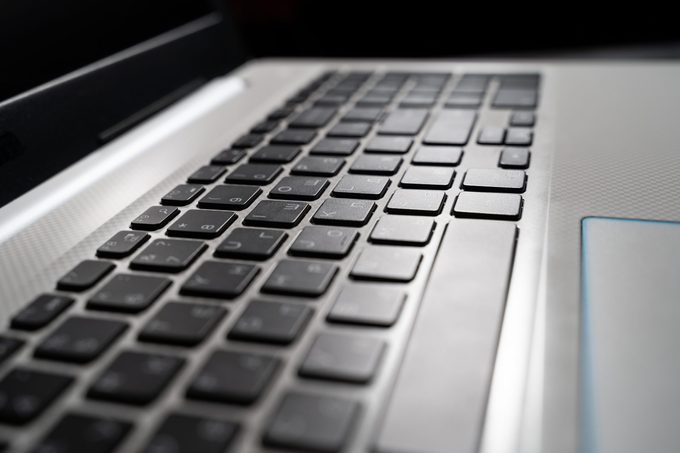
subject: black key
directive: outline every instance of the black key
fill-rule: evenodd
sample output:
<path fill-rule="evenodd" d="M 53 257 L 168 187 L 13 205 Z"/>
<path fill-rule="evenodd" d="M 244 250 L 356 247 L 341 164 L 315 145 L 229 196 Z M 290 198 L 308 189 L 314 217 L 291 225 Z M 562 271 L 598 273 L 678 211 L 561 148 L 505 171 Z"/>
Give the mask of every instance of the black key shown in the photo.
<path fill-rule="evenodd" d="M 269 198 L 276 198 L 302 200 L 315 200 L 320 197 L 329 184 L 328 180 L 324 178 L 297 176 L 288 176 L 281 179 L 273 189 L 269 193 Z"/>
<path fill-rule="evenodd" d="M 352 269 L 350 274 L 353 278 L 370 280 L 404 282 L 410 282 L 415 276 L 422 258 L 421 252 L 416 249 L 392 246 L 367 246 L 360 254 Z"/>
<path fill-rule="evenodd" d="M 248 306 L 229 333 L 229 338 L 239 340 L 280 344 L 289 344 L 296 340 L 302 332 L 313 314 L 313 310 L 309 307 L 300 304 L 257 301 L 253 301 Z"/>
<path fill-rule="evenodd" d="M 39 329 L 44 327 L 50 323 L 75 302 L 75 300 L 65 296 L 50 294 L 43 294 L 34 299 L 31 303 L 18 312 L 11 320 L 11 328 L 31 331 Z"/>
<path fill-rule="evenodd" d="M 96 417 L 89 415 L 74 413 L 69 413 L 62 417 L 59 421 L 35 447 L 31 452 L 36 453 L 81 453 L 85 452 L 108 453 L 114 452 L 134 426 L 128 422 L 115 419 Z"/>
<path fill-rule="evenodd" d="M 452 212 L 456 217 L 493 219 L 502 220 L 517 220 L 521 217 L 522 205 L 522 196 L 515 194 L 489 193 L 461 192 L 458 196 L 454 205 Z"/>
<path fill-rule="evenodd" d="M 336 225 L 355 226 L 361 226 L 367 223 L 376 207 L 374 202 L 362 200 L 334 199 L 326 199 L 315 213 L 312 220 L 316 223 Z"/>
<path fill-rule="evenodd" d="M 296 295 L 310 297 L 316 297 L 322 295 L 328 288 L 338 270 L 337 266 L 329 263 L 312 261 L 280 260 L 262 287 L 262 292 L 289 295 Z"/>
<path fill-rule="evenodd" d="M 164 272 L 179 272 L 189 267 L 203 252 L 207 247 L 204 243 L 199 241 L 172 239 L 157 239 L 152 242 L 131 261 L 130 266 L 133 269 L 146 270 Z"/>
<path fill-rule="evenodd" d="M 5 336 L 0 336 L 0 364 L 4 363 L 7 360 L 19 350 L 23 346 L 25 342 L 22 340 Z"/>
<path fill-rule="evenodd" d="M 174 207 L 154 206 L 149 208 L 131 222 L 131 228 L 141 230 L 145 230 L 149 231 L 156 230 L 163 227 L 179 213 L 179 209 Z"/>
<path fill-rule="evenodd" d="M 503 168 L 512 169 L 525 169 L 529 167 L 530 157 L 530 152 L 528 148 L 517 148 L 514 147 L 502 149 L 499 160 L 499 166 Z"/>
<path fill-rule="evenodd" d="M 359 107 L 355 107 L 347 112 L 347 113 L 342 119 L 342 121 L 347 122 L 373 122 L 377 121 L 380 116 L 382 112 L 382 108 Z"/>
<path fill-rule="evenodd" d="M 225 171 L 225 167 L 218 165 L 207 165 L 201 167 L 189 176 L 187 180 L 190 183 L 196 183 L 207 184 L 215 182 Z"/>
<path fill-rule="evenodd" d="M 459 165 L 464 151 L 460 148 L 446 146 L 424 146 L 419 148 L 411 162 L 416 165 L 430 165 L 453 166 Z"/>
<path fill-rule="evenodd" d="M 254 402 L 261 396 L 272 381 L 281 364 L 279 359 L 265 355 L 227 351 L 215 351 L 194 378 L 187 392 L 187 396 L 192 399 L 205 400 L 211 402 L 221 402 L 241 404 L 250 404 Z"/>
<path fill-rule="evenodd" d="M 90 288 L 102 279 L 115 268 L 115 265 L 107 261 L 89 260 L 85 260 L 76 265 L 72 270 L 61 278 L 57 283 L 57 288 L 62 290 L 73 291 L 82 291 Z"/>
<path fill-rule="evenodd" d="M 68 376 L 23 368 L 14 368 L 0 380 L 0 423 L 15 425 L 22 425 L 32 420 L 38 416 L 71 385 L 74 379 Z"/>
<path fill-rule="evenodd" d="M 365 137 L 373 126 L 369 123 L 357 122 L 342 122 L 337 124 L 332 128 L 328 131 L 327 136 L 332 137 L 341 137 L 358 138 Z"/>
<path fill-rule="evenodd" d="M 332 157 L 304 157 L 295 165 L 291 171 L 291 174 L 298 175 L 323 176 L 332 176 L 337 175 L 345 162 L 343 159 Z"/>
<path fill-rule="evenodd" d="M 434 145 L 452 145 L 461 146 L 467 144 L 473 127 L 477 117 L 476 111 L 468 110 L 443 110 L 437 114 L 423 140 L 423 143 Z"/>
<path fill-rule="evenodd" d="M 287 163 L 292 161 L 301 152 L 300 147 L 283 145 L 268 145 L 261 148 L 252 155 L 250 159 L 251 162 L 266 163 Z"/>
<path fill-rule="evenodd" d="M 289 253 L 293 255 L 330 258 L 343 258 L 350 252 L 359 235 L 357 231 L 353 229 L 334 227 L 312 226 L 306 226 L 299 234 L 289 249 Z"/>
<path fill-rule="evenodd" d="M 218 185 L 213 188 L 199 201 L 198 206 L 201 208 L 216 209 L 239 210 L 247 208 L 263 192 L 259 187 L 255 187 L 228 184 L 224 185 Z"/>
<path fill-rule="evenodd" d="M 392 95 L 387 94 L 371 93 L 369 92 L 360 99 L 358 100 L 357 105 L 362 106 L 367 106 L 371 107 L 380 106 L 384 106 L 390 103 L 393 97 Z"/>
<path fill-rule="evenodd" d="M 249 133 L 242 136 L 232 143 L 232 147 L 237 149 L 252 148 L 256 146 L 261 143 L 264 137 L 260 134 Z"/>
<path fill-rule="evenodd" d="M 425 190 L 397 189 L 390 199 L 386 207 L 386 211 L 390 213 L 402 214 L 425 215 L 438 215 L 442 209 L 446 199 L 446 195 L 444 192 Z"/>
<path fill-rule="evenodd" d="M 473 93 L 453 91 L 445 103 L 445 106 L 449 108 L 476 108 L 480 107 L 483 101 L 484 97 L 484 93 Z"/>
<path fill-rule="evenodd" d="M 387 135 L 415 135 L 419 133 L 426 121 L 429 114 L 427 110 L 423 109 L 398 109 L 389 114 L 382 123 L 378 129 L 378 134 Z"/>
<path fill-rule="evenodd" d="M 325 138 L 314 145 L 310 151 L 310 154 L 315 155 L 327 155 L 346 156 L 351 154 L 355 151 L 359 144 L 359 140 L 351 139 Z"/>
<path fill-rule="evenodd" d="M 509 128 L 505 140 L 505 144 L 512 146 L 531 146 L 533 139 L 533 132 L 531 129 L 521 128 Z"/>
<path fill-rule="evenodd" d="M 277 134 L 271 139 L 271 143 L 276 144 L 280 144 L 303 145 L 310 143 L 316 136 L 316 132 L 312 130 L 298 129 L 285 129 Z"/>
<path fill-rule="evenodd" d="M 120 321 L 78 316 L 68 318 L 54 330 L 39 344 L 34 353 L 36 357 L 53 360 L 76 363 L 87 363 L 97 358 L 128 328 L 128 324 Z"/>
<path fill-rule="evenodd" d="M 217 154 L 211 161 L 211 164 L 218 165 L 230 165 L 236 163 L 248 154 L 245 150 L 237 149 L 226 149 Z"/>
<path fill-rule="evenodd" d="M 244 218 L 244 223 L 248 225 L 278 228 L 291 228 L 297 225 L 302 219 L 310 207 L 307 203 L 288 201 L 279 201 L 263 200 Z"/>
<path fill-rule="evenodd" d="M 209 335 L 225 316 L 226 310 L 218 306 L 192 303 L 168 302 L 145 324 L 139 335 L 139 340 L 149 342 L 186 346 L 193 346 L 199 344 Z"/>
<path fill-rule="evenodd" d="M 480 132 L 478 136 L 477 142 L 480 144 L 489 145 L 501 145 L 504 143 L 505 133 L 505 129 L 500 127 L 484 127 Z"/>
<path fill-rule="evenodd" d="M 246 164 L 242 164 L 231 172 L 224 181 L 228 183 L 242 184 L 265 185 L 271 183 L 282 171 L 282 167 L 274 164 L 255 164 L 250 163 Z"/>
<path fill-rule="evenodd" d="M 184 284 L 181 289 L 181 293 L 187 295 L 225 299 L 232 299 L 238 297 L 250 284 L 259 272 L 259 268 L 249 264 L 211 261 L 207 261 L 202 263 L 199 267 Z"/>
<path fill-rule="evenodd" d="M 343 288 L 327 316 L 328 321 L 336 323 L 388 327 L 394 324 L 398 319 L 404 303 L 406 295 L 401 289 L 374 285 L 360 284 L 349 284 Z"/>
<path fill-rule="evenodd" d="M 421 108 L 430 107 L 434 105 L 439 95 L 438 91 L 415 91 L 406 95 L 400 102 L 400 107 L 417 107 Z"/>
<path fill-rule="evenodd" d="M 273 111 L 269 114 L 267 118 L 271 120 L 278 120 L 283 119 L 287 117 L 294 111 L 295 111 L 295 106 L 292 106 L 288 105 L 290 106 L 285 106 L 277 109 Z"/>
<path fill-rule="evenodd" d="M 299 370 L 301 376 L 355 383 L 367 383 L 374 377 L 385 350 L 385 342 L 374 338 L 351 335 L 330 333 L 322 333 L 316 339 L 307 353 Z"/>
<path fill-rule="evenodd" d="M 498 91 L 493 101 L 492 106 L 496 108 L 520 108 L 533 109 L 536 107 L 538 99 L 538 94 L 535 89 L 511 88 L 505 88 L 501 87 Z"/>
<path fill-rule="evenodd" d="M 268 133 L 274 130 L 278 126 L 279 122 L 274 120 L 263 120 L 255 125 L 251 130 L 252 133 L 259 134 L 263 134 Z"/>
<path fill-rule="evenodd" d="M 224 211 L 202 210 L 188 210 L 176 221 L 168 228 L 166 234 L 170 236 L 202 238 L 213 238 L 220 235 L 237 219 L 237 215 L 229 211 Z"/>
<path fill-rule="evenodd" d="M 161 200 L 161 204 L 165 205 L 182 206 L 187 205 L 194 201 L 204 190 L 203 186 L 194 184 L 183 184 L 177 186 L 165 195 Z"/>
<path fill-rule="evenodd" d="M 315 105 L 332 106 L 338 106 L 343 104 L 347 101 L 348 97 L 347 95 L 333 94 L 325 94 L 315 101 Z"/>
<path fill-rule="evenodd" d="M 409 188 L 438 189 L 442 190 L 450 188 L 453 182 L 455 175 L 455 170 L 447 167 L 411 166 L 405 172 L 400 182 L 401 187 Z"/>
<path fill-rule="evenodd" d="M 91 309 L 135 313 L 139 312 L 145 309 L 155 301 L 171 284 L 171 280 L 161 277 L 156 277 L 131 274 L 117 274 L 95 294 L 91 298 L 88 302 L 87 307 Z"/>
<path fill-rule="evenodd" d="M 238 425 L 232 422 L 199 416 L 178 414 L 171 414 L 163 422 L 141 452 L 144 453 L 224 453 L 232 443 L 238 431 Z"/>
<path fill-rule="evenodd" d="M 433 219 L 420 217 L 402 216 L 396 216 L 388 215 L 380 218 L 376 224 L 370 236 L 370 240 L 375 243 L 382 243 L 400 245 L 426 245 L 430 239 L 435 227 L 435 223 Z"/>
<path fill-rule="evenodd" d="M 409 137 L 395 137 L 379 136 L 374 138 L 366 145 L 365 152 L 374 153 L 388 153 L 403 154 L 408 152 L 412 144 L 413 140 Z"/>
<path fill-rule="evenodd" d="M 516 111 L 511 113 L 509 125 L 515 127 L 534 127 L 536 119 L 535 113 L 530 111 Z"/>
<path fill-rule="evenodd" d="M 89 398 L 136 405 L 145 405 L 150 403 L 158 397 L 184 365 L 185 359 L 166 355 L 144 353 L 133 351 L 124 351 L 118 355 L 96 379 L 89 389 L 87 394 Z"/>
<path fill-rule="evenodd" d="M 374 176 L 345 175 L 337 184 L 333 190 L 332 194 L 337 197 L 350 198 L 378 199 L 384 196 L 391 181 L 388 177 Z"/>
<path fill-rule="evenodd" d="M 402 163 L 403 159 L 398 156 L 392 156 L 388 155 L 384 156 L 380 155 L 361 155 L 353 163 L 349 170 L 350 173 L 384 175 L 394 175 L 398 170 Z"/>
<path fill-rule="evenodd" d="M 316 106 L 303 111 L 290 122 L 290 127 L 297 128 L 320 128 L 328 124 L 329 122 L 337 112 L 337 108 Z"/>
<path fill-rule="evenodd" d="M 485 92 L 491 79 L 491 75 L 479 74 L 464 74 L 457 84 L 455 90 L 455 91 L 475 93 L 481 93 Z"/>
<path fill-rule="evenodd" d="M 353 401 L 334 397 L 316 395 L 294 392 L 290 392 L 285 395 L 276 409 L 266 429 L 263 440 L 267 445 L 289 449 L 310 451 L 337 452 L 343 450 L 347 443 L 359 414 L 360 408 L 359 404 Z M 295 423 L 290 422 L 295 419 Z"/>
<path fill-rule="evenodd" d="M 274 254 L 287 238 L 287 233 L 280 231 L 267 229 L 245 228 L 234 228 L 215 251 L 215 255 L 220 257 L 255 260 L 264 260 L 270 258 Z"/>
<path fill-rule="evenodd" d="M 512 192 L 519 193 L 524 191 L 526 186 L 526 175 L 524 171 L 520 170 L 482 169 L 472 169 L 467 171 L 462 183 L 462 188 L 466 190 L 476 191 L 497 192 Z"/>

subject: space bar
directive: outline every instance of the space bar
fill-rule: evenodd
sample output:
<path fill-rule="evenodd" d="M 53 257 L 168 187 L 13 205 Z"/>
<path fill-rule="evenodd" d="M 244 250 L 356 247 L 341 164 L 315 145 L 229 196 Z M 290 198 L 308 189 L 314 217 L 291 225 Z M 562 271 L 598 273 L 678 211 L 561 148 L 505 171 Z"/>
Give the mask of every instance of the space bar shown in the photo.
<path fill-rule="evenodd" d="M 376 447 L 379 453 L 471 453 L 477 451 L 487 400 L 514 253 L 517 231 L 515 224 L 502 222 L 458 219 L 449 225 L 442 242 L 421 304 L 416 322 L 387 409 Z"/>

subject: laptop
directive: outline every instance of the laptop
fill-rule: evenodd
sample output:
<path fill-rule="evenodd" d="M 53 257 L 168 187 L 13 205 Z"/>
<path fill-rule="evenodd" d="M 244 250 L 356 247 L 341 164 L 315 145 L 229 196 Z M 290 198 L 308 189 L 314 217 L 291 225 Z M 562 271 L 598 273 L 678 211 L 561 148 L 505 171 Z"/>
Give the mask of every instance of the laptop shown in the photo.
<path fill-rule="evenodd" d="M 227 12 L 207 11 L 144 41 L 15 94 L 0 104 L 0 325 L 0 450 L 16 452 L 145 452 L 150 453 L 219 452 L 538 453 L 677 451 L 680 447 L 680 395 L 678 273 L 680 262 L 679 66 L 671 63 L 564 63 L 553 61 L 241 60 Z"/>

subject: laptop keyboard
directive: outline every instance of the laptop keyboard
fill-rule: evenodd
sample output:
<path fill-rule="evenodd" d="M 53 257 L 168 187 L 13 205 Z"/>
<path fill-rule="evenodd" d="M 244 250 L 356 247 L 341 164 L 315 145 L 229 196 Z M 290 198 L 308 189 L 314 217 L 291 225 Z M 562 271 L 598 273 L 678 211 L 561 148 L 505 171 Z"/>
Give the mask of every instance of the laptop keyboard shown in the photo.
<path fill-rule="evenodd" d="M 311 451 L 343 451 L 366 404 L 358 397 L 347 397 L 346 386 L 372 386 L 391 343 L 365 329 L 391 329 L 399 320 L 404 304 L 411 303 L 404 288 L 424 271 L 422 247 L 429 245 L 442 217 L 516 221 L 521 219 L 531 153 L 540 78 L 535 74 L 501 75 L 425 73 L 329 72 L 316 79 L 234 142 L 131 221 L 129 229 L 118 232 L 55 283 L 55 292 L 38 295 L 10 320 L 10 333 L 0 336 L 0 359 L 5 371 L 0 379 L 0 425 L 29 428 L 47 410 L 59 412 L 58 422 L 29 444 L 34 452 L 114 452 L 139 427 L 115 410 L 116 406 L 152 407 L 176 386 L 187 400 L 241 408 L 243 417 L 221 418 L 184 412 L 180 406 L 168 411 L 154 428 L 145 427 L 143 452 L 227 452 L 244 429 L 257 430 L 258 444 L 247 448 L 276 448 Z M 327 382 L 323 392 L 292 389 L 269 393 L 288 359 L 281 348 L 298 348 L 303 335 L 311 339 L 301 362 L 296 365 L 297 380 Z M 498 150 L 496 168 L 458 168 L 466 159 L 465 146 L 473 142 Z M 264 426 L 247 426 L 247 409 L 269 398 L 277 403 Z M 479 125 L 481 109 L 508 109 L 508 127 Z M 88 381 L 80 406 L 61 407 L 61 401 L 77 380 Z M 178 379 L 188 371 L 186 349 L 211 348 L 193 375 Z M 354 330 L 310 329 L 310 320 L 321 315 L 328 326 L 343 325 Z M 98 374 L 80 372 L 106 355 L 108 362 Z M 31 347 L 31 360 L 11 364 L 16 351 Z M 48 362 L 72 365 L 45 372 L 30 362 Z M 218 349 L 205 341 L 223 330 L 226 338 Z M 137 347 L 118 345 L 123 335 L 134 335 Z M 256 287 L 263 297 L 244 301 L 243 294 Z M 314 304 L 337 287 L 337 297 Z M 149 344 L 164 346 L 163 353 L 144 349 Z M 75 315 L 68 312 L 80 303 L 86 308 Z M 240 348 L 242 344 L 261 344 L 257 350 Z M 232 306 L 245 306 L 235 317 Z M 172 287 L 177 297 L 166 297 Z"/>

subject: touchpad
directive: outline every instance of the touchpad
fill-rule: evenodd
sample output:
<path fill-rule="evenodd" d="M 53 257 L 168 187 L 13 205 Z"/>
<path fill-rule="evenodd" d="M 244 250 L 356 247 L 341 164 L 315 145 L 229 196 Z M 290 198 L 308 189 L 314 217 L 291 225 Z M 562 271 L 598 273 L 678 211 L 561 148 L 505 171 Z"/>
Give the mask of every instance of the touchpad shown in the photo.
<path fill-rule="evenodd" d="M 581 393 L 582 451 L 590 453 L 668 452 L 680 449 L 680 277 L 680 223 L 589 217 L 582 221 L 582 331 L 581 346 L 582 380 Z"/>

